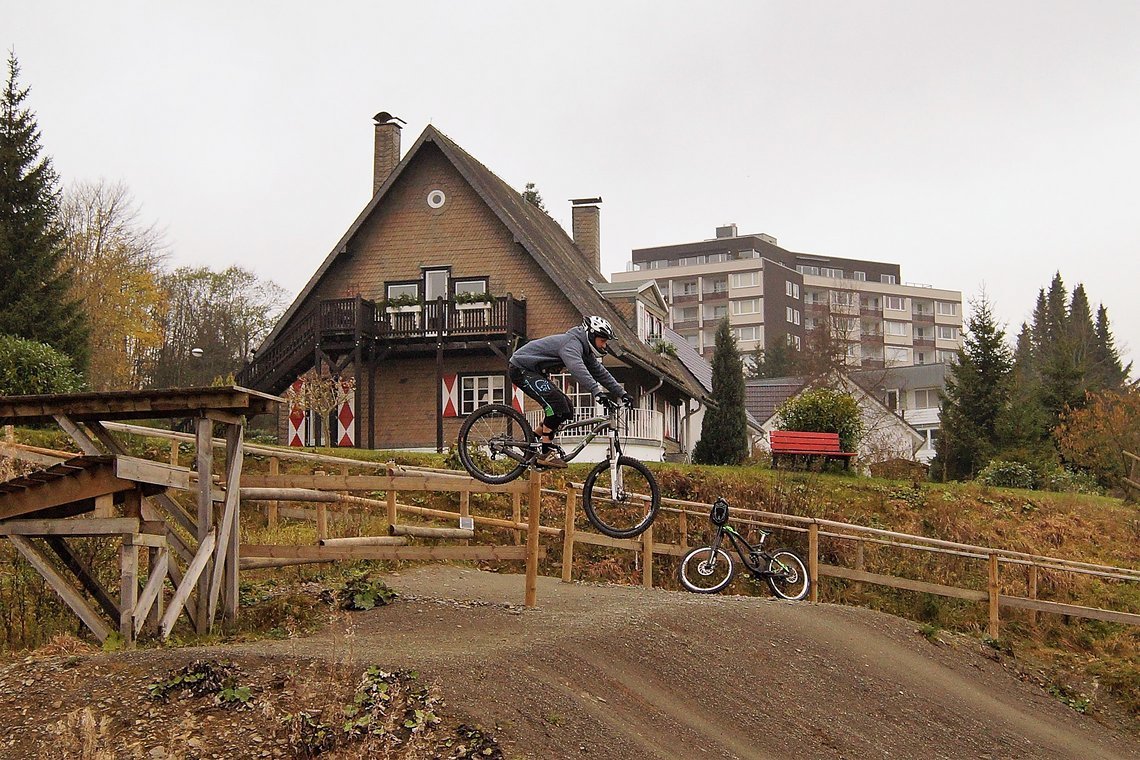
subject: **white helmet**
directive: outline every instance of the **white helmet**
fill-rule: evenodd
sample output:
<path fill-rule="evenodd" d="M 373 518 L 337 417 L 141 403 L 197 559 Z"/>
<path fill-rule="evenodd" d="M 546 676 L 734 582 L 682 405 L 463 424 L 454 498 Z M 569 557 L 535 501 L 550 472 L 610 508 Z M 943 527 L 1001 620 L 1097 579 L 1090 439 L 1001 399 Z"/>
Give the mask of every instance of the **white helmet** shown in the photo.
<path fill-rule="evenodd" d="M 587 332 L 588 342 L 595 355 L 601 356 L 607 352 L 598 348 L 595 342 L 595 338 L 604 338 L 607 340 L 615 340 L 615 333 L 611 324 L 608 320 L 602 317 L 594 315 L 588 315 L 583 319 L 582 328 Z"/>

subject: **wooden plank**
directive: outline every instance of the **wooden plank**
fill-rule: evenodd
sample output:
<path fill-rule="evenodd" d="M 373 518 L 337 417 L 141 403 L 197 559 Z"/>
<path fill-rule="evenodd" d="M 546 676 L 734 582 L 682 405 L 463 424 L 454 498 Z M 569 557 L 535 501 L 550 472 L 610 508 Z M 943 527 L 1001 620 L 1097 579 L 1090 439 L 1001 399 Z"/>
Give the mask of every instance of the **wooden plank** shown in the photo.
<path fill-rule="evenodd" d="M 115 474 L 121 478 L 189 491 L 191 487 L 191 469 L 129 456 L 116 455 L 115 462 Z"/>
<path fill-rule="evenodd" d="M 575 538 L 576 489 L 569 487 L 566 492 L 566 504 L 564 518 L 562 568 L 562 582 L 567 583 L 572 581 L 573 554 Z"/>
<path fill-rule="evenodd" d="M 170 560 L 168 550 L 162 549 L 157 552 L 157 559 L 150 565 L 147 583 L 137 601 L 133 617 L 134 633 L 136 637 L 141 631 L 153 606 L 160 599 L 162 590 L 164 586 Z"/>
<path fill-rule="evenodd" d="M 138 582 L 139 548 L 125 539 L 120 548 L 120 606 L 119 633 L 128 644 L 134 642 L 134 621 L 137 608 L 139 592 Z"/>
<path fill-rule="evenodd" d="M 240 502 L 240 479 L 243 462 L 243 450 L 241 444 L 243 425 L 229 425 L 227 429 L 226 486 L 226 498 L 223 513 L 219 527 L 219 537 L 209 590 L 208 630 L 212 630 L 218 599 L 224 579 L 224 572 L 229 555 L 228 550 L 232 541 L 235 545 L 240 542 L 240 537 L 235 534 L 240 528 L 236 520 Z"/>
<path fill-rule="evenodd" d="M 1001 595 L 998 600 L 1002 606 L 1057 614 L 1134 625 L 1140 625 L 1140 614 L 1129 613 L 1044 600 L 1036 600 L 1013 596 Z"/>
<path fill-rule="evenodd" d="M 819 575 L 840 578 L 907 590 L 975 601 L 987 601 L 989 592 L 972 590 L 908 579 L 825 564 L 819 564 Z"/>
<path fill-rule="evenodd" d="M 425 526 L 405 525 L 390 525 L 388 529 L 391 536 L 408 536 L 430 538 L 453 539 L 470 539 L 474 537 L 474 531 L 457 528 L 441 528 Z"/>
<path fill-rule="evenodd" d="M 0 397 L 0 421 L 48 422 L 56 415 L 65 414 L 77 421 L 170 418 L 194 416 L 201 410 L 251 415 L 273 411 L 284 399 L 239 386 L 208 387 L 207 388 L 140 390 Z"/>
<path fill-rule="evenodd" d="M 118 604 L 111 596 L 83 561 L 60 536 L 50 536 L 45 538 L 45 542 L 66 566 L 76 577 L 108 617 L 113 620 L 119 619 L 120 615 Z"/>
<path fill-rule="evenodd" d="M 529 477 L 528 506 L 528 524 L 526 545 L 525 588 L 524 605 L 530 607 L 536 606 L 539 548 L 539 527 L 541 512 L 541 499 L 542 493 L 541 486 L 542 474 L 534 471 Z"/>
<path fill-rule="evenodd" d="M 14 459 L 39 465 L 50 466 L 67 460 L 76 455 L 68 453 L 64 456 L 44 453 L 20 446 L 13 446 L 5 444 L 0 444 L 0 455 Z"/>
<path fill-rule="evenodd" d="M 100 456 L 103 452 L 88 433 L 88 432 L 79 427 L 67 414 L 60 413 L 53 416 L 57 423 L 76 443 L 84 454 L 91 456 Z"/>
<path fill-rule="evenodd" d="M 308 564 L 316 564 L 329 563 L 337 561 L 332 559 L 282 558 L 277 559 L 265 558 L 241 558 L 239 563 L 242 570 L 254 570 Z"/>
<path fill-rule="evenodd" d="M 140 520 L 136 518 L 121 517 L 117 518 L 38 519 L 17 519 L 0 522 L 0 535 L 61 536 L 88 536 L 113 535 L 138 532 L 140 528 Z"/>
<path fill-rule="evenodd" d="M 817 602 L 819 598 L 818 586 L 819 568 L 820 564 L 819 559 L 819 536 L 817 523 L 809 526 L 809 540 L 808 559 L 809 581 L 810 586 L 809 599 L 812 602 Z"/>
<path fill-rule="evenodd" d="M 641 542 L 636 539 L 623 539 L 613 538 L 599 534 L 585 531 L 576 531 L 574 538 L 575 542 L 636 551 L 641 549 Z"/>
<path fill-rule="evenodd" d="M 330 492 L 304 488 L 256 488 L 240 487 L 240 498 L 250 500 L 308 502 L 337 502 L 337 494 Z"/>
<path fill-rule="evenodd" d="M 240 556 L 244 559 L 253 558 L 337 560 L 369 559 L 374 560 L 445 560 L 526 560 L 526 546 L 365 546 L 331 547 L 291 545 L 259 545 L 243 544 L 240 548 Z M 540 557 L 546 553 L 540 550 Z"/>
<path fill-rule="evenodd" d="M 216 540 L 214 530 L 210 529 L 201 543 L 193 560 L 187 568 L 176 588 L 161 624 L 161 637 L 164 639 L 168 637 L 183 607 L 189 608 L 188 599 L 202 574 L 212 555 Z M 201 631 L 205 623 L 203 618 L 195 618 L 192 613 L 192 621 L 196 626 L 197 630 Z M 169 567 L 175 567 L 172 562 Z"/>
<path fill-rule="evenodd" d="M 422 475 L 356 475 L 326 474 L 322 475 L 284 474 L 275 476 L 248 474 L 242 476 L 241 488 L 273 488 L 277 487 L 294 488 L 309 488 L 328 491 L 377 491 L 393 489 L 399 491 L 422 491 L 426 490 L 456 492 L 467 490 L 473 493 L 525 493 L 527 480 L 521 479 L 502 485 L 486 484 L 469 477 L 458 477 L 427 473 Z"/>
<path fill-rule="evenodd" d="M 651 523 L 645 531 L 641 534 L 640 538 L 642 545 L 641 553 L 642 571 L 642 585 L 646 588 L 652 588 L 653 584 L 652 578 L 654 545 L 653 538 L 653 524 Z"/>
<path fill-rule="evenodd" d="M 111 635 L 111 629 L 75 588 L 63 577 L 28 539 L 22 536 L 8 536 L 10 540 L 20 553 L 40 574 L 73 611 L 77 614 L 101 643 Z"/>
<path fill-rule="evenodd" d="M 75 471 L 66 477 L 61 477 L 24 490 L 18 493 L 0 493 L 0 520 L 36 513 L 47 509 L 95 499 L 101 496 L 132 490 L 136 487 L 131 481 L 119 479 L 114 475 L 111 460 Z"/>
<path fill-rule="evenodd" d="M 1000 633 L 999 618 L 999 601 L 1000 591 L 998 555 L 990 553 L 988 560 L 988 633 L 991 638 L 997 639 Z"/>
<path fill-rule="evenodd" d="M 197 419 L 196 434 L 196 471 L 198 475 L 197 503 L 197 521 L 199 548 L 203 545 L 207 535 L 216 535 L 214 531 L 211 488 L 212 480 L 212 421 L 204 417 Z M 197 633 L 206 633 L 208 625 L 209 586 L 211 571 L 199 573 L 197 580 L 196 619 L 199 627 Z M 212 561 L 213 557 L 208 555 L 206 559 L 207 568 Z"/>
<path fill-rule="evenodd" d="M 407 538 L 403 536 L 367 536 L 361 537 L 327 538 L 319 541 L 320 546 L 340 547 L 349 546 L 399 546 L 407 544 Z"/>

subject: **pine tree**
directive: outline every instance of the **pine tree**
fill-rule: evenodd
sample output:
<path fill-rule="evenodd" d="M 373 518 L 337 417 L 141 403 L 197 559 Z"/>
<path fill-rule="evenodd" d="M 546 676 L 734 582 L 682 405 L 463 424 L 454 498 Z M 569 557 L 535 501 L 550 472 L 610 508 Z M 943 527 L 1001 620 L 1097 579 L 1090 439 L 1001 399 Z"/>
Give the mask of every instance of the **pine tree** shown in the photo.
<path fill-rule="evenodd" d="M 958 361 L 951 365 L 942 397 L 941 432 L 932 469 L 943 480 L 973 478 L 998 450 L 998 419 L 1008 403 L 1010 395 L 1011 352 L 1004 339 L 1004 331 L 997 325 L 987 296 L 983 293 L 974 304 L 974 312 L 968 321 L 964 347 L 958 351 Z"/>
<path fill-rule="evenodd" d="M 702 423 L 701 436 L 693 452 L 693 461 L 702 464 L 739 464 L 749 453 L 744 391 L 743 365 L 736 342 L 727 318 L 721 321 L 716 331 L 713 360 L 712 400 L 715 405 L 706 410 Z"/>
<path fill-rule="evenodd" d="M 755 379 L 787 377 L 798 373 L 801 362 L 800 351 L 784 340 L 777 339 L 771 348 L 757 347 L 753 354 L 754 361 L 748 376 Z"/>
<path fill-rule="evenodd" d="M 1035 366 L 1032 330 L 1028 324 L 1023 323 L 1017 339 L 1010 376 L 1010 402 L 999 416 L 998 423 L 999 441 L 1004 454 L 1019 461 L 1040 459 L 1043 452 L 1051 451 L 1048 417 L 1040 403 L 1040 379 Z"/>
<path fill-rule="evenodd" d="M 79 304 L 69 298 L 70 273 L 60 266 L 64 251 L 58 220 L 60 197 L 57 177 L 48 156 L 41 157 L 40 134 L 34 115 L 24 104 L 30 89 L 18 86 L 19 67 L 13 52 L 8 61 L 9 76 L 0 101 L 0 273 L 0 333 L 45 343 L 70 357 L 78 370 L 83 371 L 87 367 L 88 348 L 85 316 Z"/>
<path fill-rule="evenodd" d="M 1132 364 L 1122 365 L 1109 324 L 1107 309 L 1101 304 L 1098 309 L 1094 329 L 1094 345 L 1091 355 L 1091 364 L 1090 371 L 1093 376 L 1092 384 L 1096 390 L 1112 390 L 1121 388 L 1130 374 Z"/>

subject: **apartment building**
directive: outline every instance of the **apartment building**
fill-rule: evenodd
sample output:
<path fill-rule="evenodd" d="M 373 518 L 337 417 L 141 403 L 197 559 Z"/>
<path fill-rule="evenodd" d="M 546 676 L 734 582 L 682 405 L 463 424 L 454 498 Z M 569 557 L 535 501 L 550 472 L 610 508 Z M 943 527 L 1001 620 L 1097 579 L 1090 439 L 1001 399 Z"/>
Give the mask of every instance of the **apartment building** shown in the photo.
<path fill-rule="evenodd" d="M 834 336 L 845 345 L 849 367 L 874 368 L 941 363 L 952 360 L 962 343 L 962 292 L 903 282 L 898 264 L 788 251 L 778 246 L 775 238 L 766 234 L 739 235 L 735 223 L 716 228 L 716 236 L 711 240 L 633 250 L 630 270 L 611 275 L 614 283 L 655 279 L 669 305 L 669 326 L 708 359 L 712 356 L 716 326 L 727 316 L 743 354 L 747 355 L 759 346 L 768 349 L 781 341 L 801 348 L 811 330 L 829 323 Z"/>

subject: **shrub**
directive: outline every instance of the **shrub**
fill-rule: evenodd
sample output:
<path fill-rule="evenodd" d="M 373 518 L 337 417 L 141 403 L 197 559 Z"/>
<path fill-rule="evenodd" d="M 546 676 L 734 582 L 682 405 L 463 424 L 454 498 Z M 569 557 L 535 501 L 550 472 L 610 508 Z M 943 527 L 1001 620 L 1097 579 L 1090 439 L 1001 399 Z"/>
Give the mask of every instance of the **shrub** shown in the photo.
<path fill-rule="evenodd" d="M 777 411 L 780 419 L 779 430 L 835 433 L 839 434 L 841 450 L 849 452 L 856 451 L 864 433 L 864 426 L 858 404 L 851 394 L 824 387 L 809 389 L 787 400 Z"/>
<path fill-rule="evenodd" d="M 1036 487 L 1036 476 L 1032 468 L 1022 463 L 1002 460 L 992 460 L 978 475 L 976 480 L 982 484 L 997 487 L 1005 487 L 1031 489 Z"/>
<path fill-rule="evenodd" d="M 84 383 L 80 374 L 75 370 L 69 357 L 46 344 L 7 335 L 0 335 L 0 395 L 24 395 L 77 392 L 83 389 Z"/>

